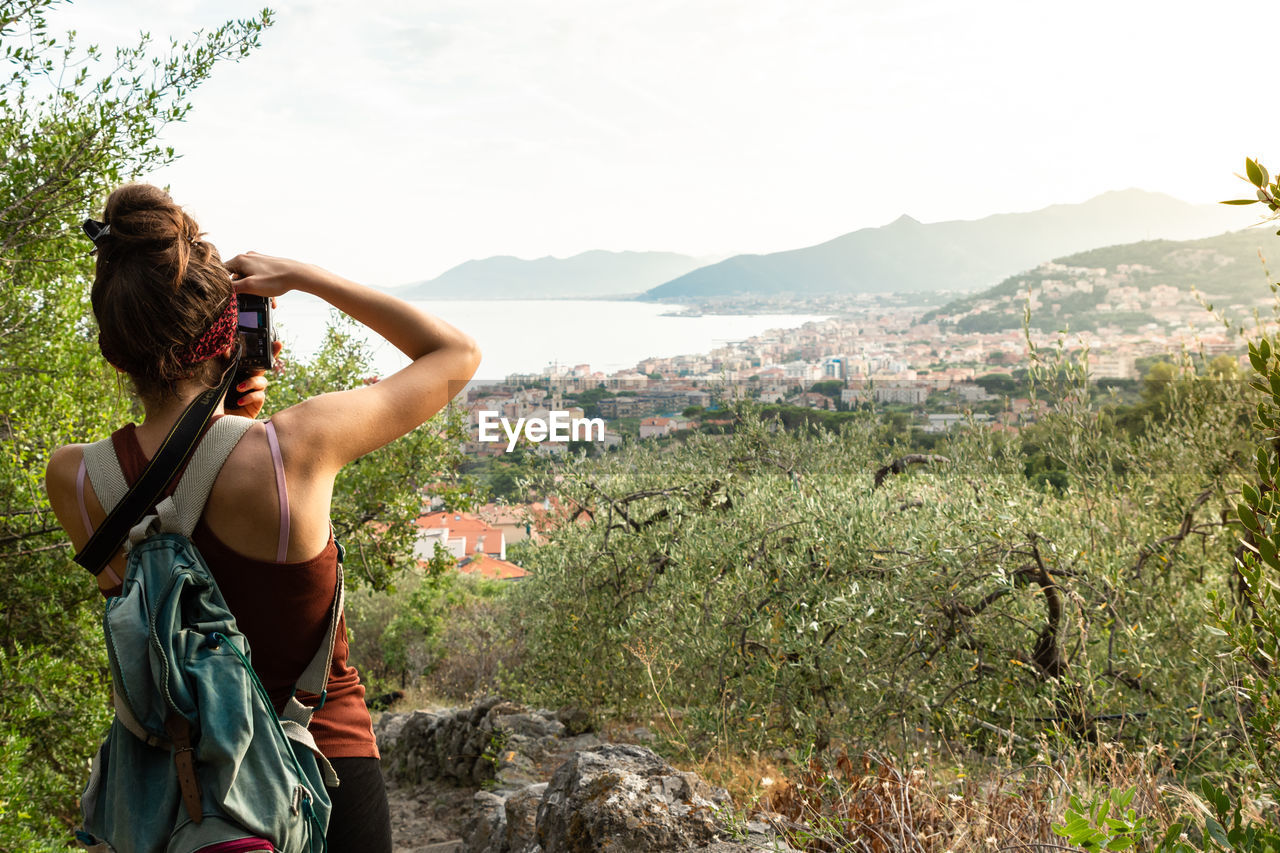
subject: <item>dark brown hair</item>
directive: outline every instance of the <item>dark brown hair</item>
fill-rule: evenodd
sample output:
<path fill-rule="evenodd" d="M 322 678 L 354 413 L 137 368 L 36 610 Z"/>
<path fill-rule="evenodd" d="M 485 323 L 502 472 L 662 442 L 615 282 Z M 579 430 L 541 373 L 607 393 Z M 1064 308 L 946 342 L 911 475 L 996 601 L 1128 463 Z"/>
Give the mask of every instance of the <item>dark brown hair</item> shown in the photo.
<path fill-rule="evenodd" d="M 226 310 L 232 294 L 231 279 L 214 245 L 200 239 L 201 233 L 194 219 L 179 207 L 165 191 L 149 184 L 133 183 L 118 187 L 107 199 L 104 218 L 110 231 L 97 241 L 97 260 L 91 299 L 100 334 L 100 345 L 110 361 L 130 376 L 140 396 L 152 402 L 176 395 L 179 382 L 195 377 L 211 388 L 226 365 L 220 357 L 193 366 L 179 357 Z"/>

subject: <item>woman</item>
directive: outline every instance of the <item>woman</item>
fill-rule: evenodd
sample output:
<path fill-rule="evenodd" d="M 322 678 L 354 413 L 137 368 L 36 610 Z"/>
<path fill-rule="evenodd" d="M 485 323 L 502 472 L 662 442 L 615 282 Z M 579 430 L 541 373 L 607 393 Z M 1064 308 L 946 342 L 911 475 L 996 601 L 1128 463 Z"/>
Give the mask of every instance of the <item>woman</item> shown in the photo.
<path fill-rule="evenodd" d="M 337 570 L 337 548 L 330 533 L 329 514 L 335 475 L 344 465 L 416 428 L 445 406 L 454 391 L 474 374 L 480 358 L 475 342 L 461 331 L 405 302 L 310 265 L 251 252 L 224 262 L 193 221 L 164 191 L 146 184 L 120 186 L 107 200 L 104 231 L 95 239 L 97 257 L 92 299 L 103 356 L 130 379 L 146 413 L 142 425 L 128 424 L 111 436 L 127 479 L 132 485 L 191 399 L 215 384 L 235 352 L 234 292 L 276 297 L 294 289 L 314 294 L 384 337 L 413 361 L 379 383 L 317 396 L 274 414 L 268 423 L 255 423 L 238 443 L 219 474 L 193 538 L 253 650 L 255 667 L 279 711 L 323 635 Z M 326 699 L 309 726 L 319 747 L 336 768 L 342 784 L 329 792 L 333 802 L 328 839 L 330 852 L 391 850 L 388 811 L 375 742 L 357 671 L 347 663 L 346 630 L 339 630 Z M 47 466 L 46 487 L 57 518 L 78 551 L 107 516 L 84 474 L 82 444 L 58 448 Z M 227 413 L 255 417 L 265 402 L 266 378 L 257 375 L 237 386 L 239 409 Z M 123 551 L 97 579 L 104 596 L 117 595 L 126 566 Z"/>

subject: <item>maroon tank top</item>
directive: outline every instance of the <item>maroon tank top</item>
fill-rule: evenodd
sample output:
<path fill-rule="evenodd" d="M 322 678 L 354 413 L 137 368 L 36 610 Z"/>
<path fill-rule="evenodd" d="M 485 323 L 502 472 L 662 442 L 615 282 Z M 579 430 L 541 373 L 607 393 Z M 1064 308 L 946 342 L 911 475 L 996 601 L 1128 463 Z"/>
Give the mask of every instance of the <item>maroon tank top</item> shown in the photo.
<path fill-rule="evenodd" d="M 336 582 L 338 550 L 332 535 L 321 553 L 306 561 L 274 562 L 255 559 L 240 554 L 219 539 L 201 518 L 191 538 L 208 566 L 240 630 L 250 642 L 253 666 L 280 714 L 296 682 L 324 638 Z M 343 614 L 339 622 L 324 705 L 316 710 L 309 727 L 321 752 L 329 758 L 379 757 L 358 671 L 348 663 L 349 650 Z M 148 462 L 138 442 L 132 422 L 111 435 L 126 481 L 131 486 L 140 477 Z M 319 698 L 299 691 L 299 700 L 313 708 Z M 119 594 L 120 587 L 105 591 L 106 596 Z"/>

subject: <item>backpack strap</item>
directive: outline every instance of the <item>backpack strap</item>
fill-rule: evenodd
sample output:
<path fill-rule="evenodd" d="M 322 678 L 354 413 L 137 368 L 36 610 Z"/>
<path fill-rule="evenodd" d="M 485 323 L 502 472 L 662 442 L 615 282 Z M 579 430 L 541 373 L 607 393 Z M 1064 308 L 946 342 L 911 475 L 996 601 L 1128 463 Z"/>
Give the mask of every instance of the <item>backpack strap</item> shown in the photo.
<path fill-rule="evenodd" d="M 190 537 L 202 513 L 213 483 L 231 451 L 255 421 L 244 417 L 224 416 L 210 426 L 192 456 L 173 494 L 158 503 L 154 514 L 147 515 L 129 529 L 125 546 L 126 550 L 156 532 L 171 532 Z M 126 495 L 128 488 L 113 442 L 108 438 L 84 447 L 84 459 L 89 479 L 101 505 L 109 511 Z"/>
<path fill-rule="evenodd" d="M 156 533 L 176 533 L 190 538 L 203 512 L 214 482 L 230 453 L 255 421 L 244 417 L 224 416 L 211 425 L 195 450 L 172 495 L 156 504 L 156 514 L 147 516 L 128 532 L 131 546 Z"/>
<path fill-rule="evenodd" d="M 286 736 L 310 748 L 315 754 L 327 787 L 337 788 L 340 781 L 330 762 L 322 754 L 309 730 L 309 724 L 314 712 L 324 706 L 327 695 L 327 682 L 331 671 L 333 651 L 343 610 L 344 596 L 344 577 L 341 548 L 339 545 L 335 590 L 330 610 L 329 622 L 325 636 L 313 657 L 295 684 L 294 690 L 278 718 Z M 320 696 L 319 703 L 313 707 L 305 705 L 296 697 L 298 689 Z"/>
<path fill-rule="evenodd" d="M 233 382 L 241 359 L 238 353 L 231 365 L 227 367 L 217 388 L 206 389 L 189 403 L 171 429 L 139 479 L 119 498 L 113 501 L 106 518 L 75 557 L 75 561 L 95 575 L 100 574 L 129 536 L 130 530 L 159 500 L 174 475 L 193 454 L 206 425 Z"/>
<path fill-rule="evenodd" d="M 296 683 L 294 693 L 288 701 L 281 716 L 306 728 L 315 710 L 323 706 L 327 695 L 327 683 L 332 665 L 332 658 L 344 602 L 344 578 L 342 562 L 338 561 L 335 590 L 331 605 L 327 631 L 318 649 Z M 321 698 L 314 708 L 302 704 L 295 695 L 298 690 L 317 695 Z"/>
<path fill-rule="evenodd" d="M 83 450 L 83 459 L 90 484 L 102 507 L 106 511 L 118 504 L 128 491 L 128 485 L 110 437 L 85 446 Z"/>

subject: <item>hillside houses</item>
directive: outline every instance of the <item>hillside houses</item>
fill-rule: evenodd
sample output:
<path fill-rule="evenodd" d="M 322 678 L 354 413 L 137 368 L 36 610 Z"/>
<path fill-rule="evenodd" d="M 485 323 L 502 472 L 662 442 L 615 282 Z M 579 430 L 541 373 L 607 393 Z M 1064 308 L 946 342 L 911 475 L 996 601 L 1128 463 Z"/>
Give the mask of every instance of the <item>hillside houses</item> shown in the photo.
<path fill-rule="evenodd" d="M 529 574 L 526 570 L 506 560 L 507 528 L 519 527 L 515 512 L 491 512 L 490 516 L 500 523 L 493 525 L 477 514 L 441 511 L 427 514 L 418 519 L 419 534 L 415 549 L 418 559 L 424 562 L 434 556 L 437 544 L 455 557 L 457 570 L 464 574 L 472 574 L 490 580 L 516 580 Z"/>
<path fill-rule="evenodd" d="M 434 547 L 438 544 L 459 560 L 477 554 L 487 554 L 502 560 L 506 560 L 506 537 L 503 530 L 486 522 L 474 514 L 441 511 L 427 514 L 416 520 L 420 531 L 416 552 L 420 559 L 429 559 L 434 553 Z"/>

